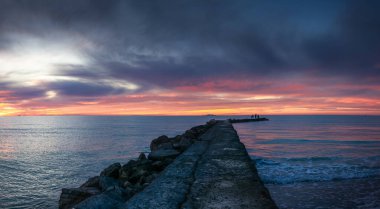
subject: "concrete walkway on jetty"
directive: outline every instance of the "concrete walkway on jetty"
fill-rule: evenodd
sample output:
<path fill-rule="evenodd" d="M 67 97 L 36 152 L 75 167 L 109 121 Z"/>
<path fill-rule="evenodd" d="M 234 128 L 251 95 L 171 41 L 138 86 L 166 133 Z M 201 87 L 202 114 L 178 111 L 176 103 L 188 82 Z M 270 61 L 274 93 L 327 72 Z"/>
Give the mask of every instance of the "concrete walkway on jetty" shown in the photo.
<path fill-rule="evenodd" d="M 259 178 L 257 171 L 244 146 L 240 141 L 237 133 L 229 121 L 219 121 L 196 141 L 192 146 L 179 156 L 170 164 L 156 180 L 141 192 L 137 194 L 127 201 L 121 208 L 132 209 L 188 209 L 209 208 L 238 209 L 242 208 L 273 209 L 277 208 L 266 189 Z"/>

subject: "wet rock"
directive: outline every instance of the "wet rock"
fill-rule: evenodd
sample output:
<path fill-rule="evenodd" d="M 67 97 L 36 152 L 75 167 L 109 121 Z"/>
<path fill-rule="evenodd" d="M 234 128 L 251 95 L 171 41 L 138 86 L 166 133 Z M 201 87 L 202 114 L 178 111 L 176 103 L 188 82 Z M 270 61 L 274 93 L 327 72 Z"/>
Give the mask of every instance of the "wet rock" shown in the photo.
<path fill-rule="evenodd" d="M 77 188 L 65 189 L 67 188 L 62 189 L 62 192 L 60 196 L 59 203 L 59 208 L 62 209 L 68 209 L 72 207 L 74 205 L 92 196 L 100 193 L 100 191 L 98 188 L 92 187 L 85 187 L 81 188 Z"/>
<path fill-rule="evenodd" d="M 130 173 L 130 171 L 121 169 L 120 171 L 119 178 L 121 180 L 128 180 Z"/>
<path fill-rule="evenodd" d="M 141 161 L 140 161 L 133 167 L 132 168 L 133 171 L 141 170 L 145 170 L 149 171 L 152 170 L 152 161 L 150 160 L 143 160 Z"/>
<path fill-rule="evenodd" d="M 209 128 L 217 123 L 218 122 L 214 119 L 211 120 L 206 123 L 206 127 L 207 125 L 208 127 Z"/>
<path fill-rule="evenodd" d="M 140 178 L 149 174 L 147 170 L 141 169 L 142 170 L 137 170 L 133 173 L 129 179 L 129 181 L 133 183 L 138 182 Z"/>
<path fill-rule="evenodd" d="M 152 162 L 151 160 L 143 159 L 145 160 L 134 161 L 130 161 L 125 165 L 121 168 L 120 173 L 120 179 L 123 180 L 131 180 L 131 177 L 133 180 L 131 181 L 136 181 L 137 175 L 141 175 L 141 172 L 145 171 L 148 172 L 152 171 Z"/>
<path fill-rule="evenodd" d="M 86 187 L 99 187 L 99 176 L 94 176 L 96 177 L 92 177 L 88 179 L 85 183 L 80 186 L 81 188 Z"/>
<path fill-rule="evenodd" d="M 198 125 L 200 126 L 196 126 L 190 129 L 195 135 L 195 138 L 199 137 L 200 135 L 207 131 L 207 127 L 204 125 Z"/>
<path fill-rule="evenodd" d="M 137 193 L 143 190 L 144 188 L 141 184 L 137 183 L 133 185 L 133 192 L 136 193 Z"/>
<path fill-rule="evenodd" d="M 150 176 L 145 177 L 144 182 L 149 184 L 153 182 L 153 180 L 159 175 L 155 174 L 151 174 L 153 175 L 148 175 Z"/>
<path fill-rule="evenodd" d="M 99 185 L 102 191 L 105 191 L 111 188 L 120 186 L 121 182 L 120 181 L 110 177 L 104 176 L 100 176 L 99 183 Z"/>
<path fill-rule="evenodd" d="M 166 166 L 164 162 L 162 161 L 156 161 L 152 163 L 152 169 L 156 171 L 160 171 L 164 170 L 164 169 Z"/>
<path fill-rule="evenodd" d="M 139 162 L 141 160 L 147 160 L 147 159 L 146 155 L 142 152 L 141 152 L 138 158 Z"/>
<path fill-rule="evenodd" d="M 194 139 L 198 138 L 197 137 L 197 135 L 195 131 L 191 130 L 187 130 L 183 135 L 183 137 Z"/>
<path fill-rule="evenodd" d="M 130 160 L 127 164 L 123 165 L 119 172 L 119 178 L 122 179 L 128 179 L 132 172 L 133 172 L 133 168 L 137 165 L 140 164 L 138 163 L 145 160 L 138 161 L 134 160 Z"/>
<path fill-rule="evenodd" d="M 150 183 L 145 183 L 141 186 L 144 188 L 150 185 Z"/>
<path fill-rule="evenodd" d="M 167 158 L 163 160 L 164 166 L 166 167 L 171 164 L 174 160 L 174 158 Z"/>
<path fill-rule="evenodd" d="M 164 143 L 171 143 L 171 142 L 170 138 L 165 135 L 163 135 L 153 140 L 152 141 L 150 145 L 151 152 L 152 151 L 158 150 Z M 167 146 L 167 145 L 168 144 L 164 145 Z"/>
<path fill-rule="evenodd" d="M 163 143 L 159 145 L 158 146 L 156 150 L 163 149 L 172 149 L 173 147 L 172 142 L 165 142 L 167 143 Z"/>
<path fill-rule="evenodd" d="M 180 154 L 181 153 L 176 150 L 172 149 L 169 149 L 165 150 L 159 150 L 153 151 L 148 155 L 148 159 L 155 161 L 156 160 L 164 160 L 168 158 L 174 158 Z"/>
<path fill-rule="evenodd" d="M 179 143 L 177 144 L 179 144 L 178 147 L 179 150 L 182 151 L 186 150 L 194 141 L 193 139 L 185 137 L 181 137 L 181 139 Z"/>
<path fill-rule="evenodd" d="M 100 173 L 100 176 L 105 176 L 109 177 L 118 178 L 119 176 L 119 171 L 121 167 L 121 164 L 119 163 L 115 163 L 111 165 L 105 169 Z"/>
<path fill-rule="evenodd" d="M 128 181 L 126 181 L 123 183 L 123 187 L 126 188 L 133 186 L 131 185 L 133 184 Z"/>
<path fill-rule="evenodd" d="M 134 166 L 139 162 L 135 160 L 130 160 L 130 162 L 129 160 L 127 164 L 126 162 L 126 164 L 122 166 L 122 169 L 129 168 Z"/>
<path fill-rule="evenodd" d="M 118 163 L 114 163 L 102 171 L 99 176 L 89 178 L 79 189 L 66 189 L 62 192 L 60 202 L 60 208 L 70 208 L 74 205 L 75 208 L 117 208 L 122 207 L 123 203 L 135 194 L 147 187 L 152 183 L 166 167 L 173 162 L 180 153 L 183 152 L 193 144 L 199 136 L 206 132 L 206 130 L 218 122 L 214 120 L 211 120 L 205 125 L 196 126 L 186 131 L 184 134 L 171 138 L 164 135 L 153 140 L 150 145 L 151 153 L 147 157 L 144 153 L 140 153 L 139 157 L 135 160 L 131 160 L 126 164 L 122 166 Z M 176 171 L 175 173 L 177 177 L 180 172 Z"/>

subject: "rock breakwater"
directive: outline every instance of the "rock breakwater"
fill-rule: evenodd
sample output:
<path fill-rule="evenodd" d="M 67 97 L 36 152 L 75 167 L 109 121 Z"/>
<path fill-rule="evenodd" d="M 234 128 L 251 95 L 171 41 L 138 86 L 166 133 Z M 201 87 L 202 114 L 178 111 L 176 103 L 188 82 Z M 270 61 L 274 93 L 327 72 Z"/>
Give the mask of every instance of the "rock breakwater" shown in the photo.
<path fill-rule="evenodd" d="M 137 160 L 132 160 L 124 165 L 117 163 L 111 165 L 102 171 L 100 176 L 92 177 L 80 187 L 72 189 L 63 189 L 60 201 L 60 208 L 67 208 L 88 209 L 92 208 L 105 209 L 202 209 L 210 208 L 231 209 L 278 209 L 259 177 L 255 166 L 229 120 L 223 121 L 216 121 L 212 120 L 205 125 L 194 127 L 183 134 L 172 138 L 161 136 L 151 142 L 151 152 L 147 157 L 141 153 Z"/>
<path fill-rule="evenodd" d="M 137 159 L 131 160 L 127 163 L 123 165 L 119 163 L 114 163 L 106 168 L 97 176 L 90 178 L 78 188 L 64 188 L 61 193 L 59 203 L 59 209 L 80 208 L 116 208 L 120 207 L 129 199 L 137 193 L 141 191 L 153 182 L 167 166 L 171 164 L 175 158 L 185 151 L 189 147 L 203 134 L 207 132 L 211 127 L 218 122 L 214 120 L 211 120 L 204 125 L 196 126 L 188 130 L 183 134 L 171 138 L 164 135 L 153 140 L 150 145 L 151 152 L 149 153 L 148 157 L 142 152 Z"/>

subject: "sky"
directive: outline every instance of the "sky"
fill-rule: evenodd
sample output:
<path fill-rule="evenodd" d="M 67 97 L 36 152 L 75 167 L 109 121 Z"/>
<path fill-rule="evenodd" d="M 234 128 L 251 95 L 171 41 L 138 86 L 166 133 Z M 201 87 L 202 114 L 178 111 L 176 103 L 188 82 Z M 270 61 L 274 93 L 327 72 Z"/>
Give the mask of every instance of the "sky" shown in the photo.
<path fill-rule="evenodd" d="M 0 116 L 13 115 L 194 115 L 215 114 L 219 115 L 236 114 L 339 114 L 380 115 L 380 1 L 374 0 L 327 0 L 240 0 L 236 1 L 226 0 L 83 0 L 0 0 Z"/>

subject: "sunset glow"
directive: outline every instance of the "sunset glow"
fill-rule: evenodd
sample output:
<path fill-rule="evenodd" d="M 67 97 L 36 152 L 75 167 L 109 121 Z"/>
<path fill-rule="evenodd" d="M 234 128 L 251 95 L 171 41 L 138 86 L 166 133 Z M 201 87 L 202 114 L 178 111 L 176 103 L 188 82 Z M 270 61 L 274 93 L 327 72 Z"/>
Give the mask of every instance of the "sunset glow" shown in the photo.
<path fill-rule="evenodd" d="M 379 16 L 370 5 L 363 5 L 359 2 L 341 2 L 306 4 L 300 3 L 299 7 L 289 7 L 284 4 L 251 3 L 247 2 L 236 5 L 230 1 L 214 11 L 213 5 L 198 5 L 197 13 L 190 12 L 191 7 L 184 2 L 171 4 L 169 10 L 163 5 L 153 9 L 157 12 L 149 12 L 150 5 L 112 1 L 106 8 L 99 4 L 82 3 L 75 6 L 60 5 L 66 9 L 43 3 L 28 10 L 11 1 L 2 6 L 0 29 L 0 116 L 31 115 L 196 115 L 215 114 L 220 115 L 271 114 L 343 114 L 380 115 L 379 30 Z M 273 12 L 262 13 L 269 9 Z"/>

